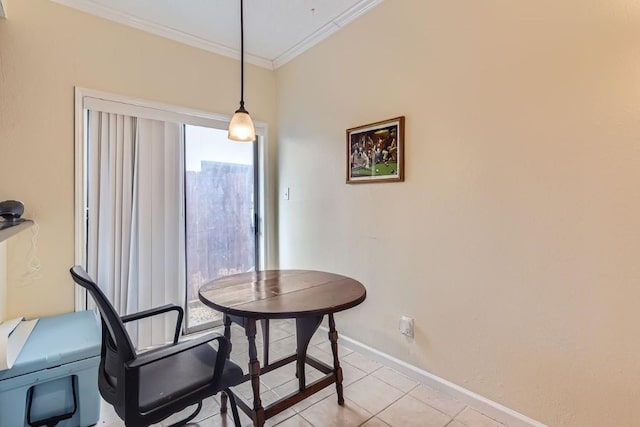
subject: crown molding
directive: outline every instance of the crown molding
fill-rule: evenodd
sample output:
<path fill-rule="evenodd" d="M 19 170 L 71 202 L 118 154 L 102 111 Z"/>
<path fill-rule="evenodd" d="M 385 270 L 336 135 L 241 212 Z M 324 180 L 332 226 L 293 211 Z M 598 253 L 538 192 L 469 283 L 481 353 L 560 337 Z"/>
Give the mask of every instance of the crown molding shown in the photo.
<path fill-rule="evenodd" d="M 224 45 L 209 41 L 193 35 L 162 25 L 144 20 L 133 16 L 96 3 L 90 0 L 50 0 L 56 3 L 66 6 L 128 26 L 156 35 L 181 43 L 234 59 L 240 60 L 240 52 L 237 50 Z M 268 69 L 273 70 L 273 62 L 265 58 L 245 53 L 245 61 L 252 64 Z"/>
<path fill-rule="evenodd" d="M 354 20 L 367 12 L 382 2 L 384 0 L 362 0 L 340 15 L 333 20 L 333 22 L 340 27 L 344 27 L 345 26 Z"/>
<path fill-rule="evenodd" d="M 273 60 L 273 68 L 276 69 L 280 67 L 320 42 L 339 30 L 374 7 L 381 3 L 384 0 L 362 0 L 352 7 L 335 18 L 329 23 L 315 32 L 280 55 Z"/>
<path fill-rule="evenodd" d="M 4 4 L 4 0 L 0 0 L 0 18 L 4 18 L 8 17 L 6 15 Z"/>
<path fill-rule="evenodd" d="M 328 37 L 339 30 L 341 28 L 334 22 L 332 21 L 327 24 L 280 55 L 273 60 L 274 69 L 277 69 Z"/>
<path fill-rule="evenodd" d="M 241 55 L 238 50 L 162 25 L 144 20 L 89 0 L 50 0 L 56 3 L 66 6 L 128 26 L 166 38 L 181 43 L 217 54 L 239 60 Z M 278 68 L 317 44 L 382 2 L 384 0 L 362 0 L 304 39 L 273 59 L 269 59 L 254 55 L 245 53 L 245 61 L 252 64 L 271 70 Z M 0 17 L 4 16 L 2 5 L 2 0 L 0 0 Z"/>

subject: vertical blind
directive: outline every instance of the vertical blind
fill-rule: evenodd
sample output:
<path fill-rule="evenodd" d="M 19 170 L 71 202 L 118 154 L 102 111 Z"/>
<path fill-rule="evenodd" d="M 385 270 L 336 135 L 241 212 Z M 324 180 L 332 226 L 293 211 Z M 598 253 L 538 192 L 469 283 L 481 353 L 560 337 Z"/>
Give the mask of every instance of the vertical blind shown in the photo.
<path fill-rule="evenodd" d="M 182 150 L 182 128 L 180 124 L 110 112 L 89 110 L 87 153 L 88 157 L 87 180 L 87 269 L 108 297 L 121 316 L 170 303 L 182 305 L 185 276 L 184 241 L 184 180 Z M 141 349 L 167 342 L 172 338 L 175 319 L 165 315 L 130 323 L 127 327 L 137 348 Z"/>

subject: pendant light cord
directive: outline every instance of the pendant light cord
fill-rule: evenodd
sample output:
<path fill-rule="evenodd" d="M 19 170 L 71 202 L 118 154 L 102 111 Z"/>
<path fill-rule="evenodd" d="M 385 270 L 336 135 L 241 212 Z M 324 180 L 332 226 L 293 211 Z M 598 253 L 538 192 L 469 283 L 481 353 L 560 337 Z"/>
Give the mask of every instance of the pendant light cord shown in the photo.
<path fill-rule="evenodd" d="M 240 48 L 241 82 L 241 88 L 240 103 L 239 107 L 235 112 L 229 124 L 229 129 L 228 138 L 233 141 L 246 142 L 252 142 L 256 140 L 255 127 L 249 114 L 244 107 L 244 0 L 240 0 L 240 27 L 241 44 Z"/>
<path fill-rule="evenodd" d="M 244 109 L 244 35 L 243 12 L 243 1 L 245 0 L 240 0 L 240 11 L 241 17 L 240 15 L 241 27 L 241 96 L 240 105 L 241 109 Z"/>

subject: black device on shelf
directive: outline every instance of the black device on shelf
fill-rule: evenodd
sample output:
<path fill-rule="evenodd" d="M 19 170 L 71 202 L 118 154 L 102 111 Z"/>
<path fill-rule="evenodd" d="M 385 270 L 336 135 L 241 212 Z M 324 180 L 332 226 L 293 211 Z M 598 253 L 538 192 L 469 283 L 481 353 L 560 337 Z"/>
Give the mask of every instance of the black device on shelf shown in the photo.
<path fill-rule="evenodd" d="M 19 221 L 24 212 L 24 205 L 22 202 L 14 200 L 8 200 L 0 202 L 0 216 L 7 222 L 12 222 Z"/>

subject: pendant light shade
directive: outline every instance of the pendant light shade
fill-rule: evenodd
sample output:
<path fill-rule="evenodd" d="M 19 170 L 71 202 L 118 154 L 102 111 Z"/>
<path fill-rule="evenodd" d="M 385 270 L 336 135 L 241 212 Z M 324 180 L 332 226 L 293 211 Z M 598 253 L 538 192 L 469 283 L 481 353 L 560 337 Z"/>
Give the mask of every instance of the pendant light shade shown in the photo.
<path fill-rule="evenodd" d="M 240 17 L 241 39 L 241 91 L 240 108 L 236 110 L 229 125 L 228 139 L 241 142 L 253 142 L 256 138 L 255 130 L 253 122 L 248 112 L 244 107 L 244 36 L 243 13 L 243 0 L 240 0 Z"/>
<path fill-rule="evenodd" d="M 242 107 L 237 110 L 233 116 L 229 126 L 228 137 L 230 140 L 242 142 L 251 142 L 256 139 L 255 128 L 249 113 Z"/>

